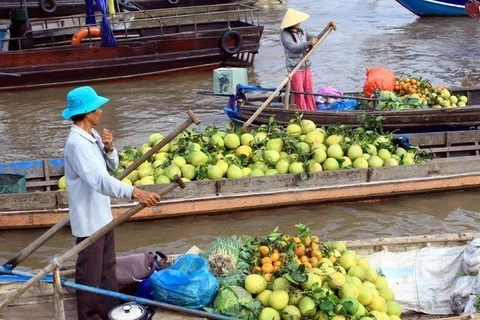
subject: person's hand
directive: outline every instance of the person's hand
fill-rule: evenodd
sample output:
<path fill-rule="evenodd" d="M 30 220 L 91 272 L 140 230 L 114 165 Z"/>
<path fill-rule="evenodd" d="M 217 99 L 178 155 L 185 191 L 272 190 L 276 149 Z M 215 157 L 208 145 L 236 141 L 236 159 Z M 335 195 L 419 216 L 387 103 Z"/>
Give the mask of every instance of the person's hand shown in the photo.
<path fill-rule="evenodd" d="M 318 42 L 318 38 L 313 38 L 309 41 L 312 46 L 316 44 Z"/>
<path fill-rule="evenodd" d="M 132 194 L 132 197 L 140 203 L 148 207 L 150 207 L 156 205 L 160 202 L 161 198 L 159 194 L 147 191 L 141 189 L 135 188 Z"/>
<path fill-rule="evenodd" d="M 335 30 L 337 30 L 336 23 L 334 21 L 330 21 L 332 22 L 329 22 L 328 26 L 334 29 Z"/>
<path fill-rule="evenodd" d="M 102 142 L 104 145 L 106 151 L 108 152 L 112 152 L 114 149 L 113 140 L 113 136 L 111 132 L 108 129 L 104 128 L 101 136 L 102 138 Z"/>

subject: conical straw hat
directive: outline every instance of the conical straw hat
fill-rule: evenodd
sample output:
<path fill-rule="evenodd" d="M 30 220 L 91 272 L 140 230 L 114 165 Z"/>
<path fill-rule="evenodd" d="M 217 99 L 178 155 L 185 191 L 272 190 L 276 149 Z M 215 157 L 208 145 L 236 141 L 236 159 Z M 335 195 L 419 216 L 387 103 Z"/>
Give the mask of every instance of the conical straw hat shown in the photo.
<path fill-rule="evenodd" d="M 294 9 L 288 9 L 284 17 L 280 26 L 280 29 L 285 29 L 285 28 L 293 26 L 304 21 L 309 18 L 310 15 Z"/>

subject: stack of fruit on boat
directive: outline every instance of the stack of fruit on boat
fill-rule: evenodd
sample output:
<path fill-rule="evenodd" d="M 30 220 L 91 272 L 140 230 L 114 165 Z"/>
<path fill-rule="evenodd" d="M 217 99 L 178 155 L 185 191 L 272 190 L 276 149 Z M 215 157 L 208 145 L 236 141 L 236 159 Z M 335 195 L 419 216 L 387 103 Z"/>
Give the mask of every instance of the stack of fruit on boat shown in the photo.
<path fill-rule="evenodd" d="M 303 180 L 307 178 L 311 172 L 416 164 L 424 161 L 425 152 L 416 147 L 406 148 L 397 146 L 394 142 L 394 135 L 381 131 L 381 124 L 369 119 L 369 125 L 356 128 L 351 128 L 340 125 L 335 125 L 328 128 L 318 128 L 311 120 L 301 119 L 301 114 L 286 127 L 279 126 L 273 121 L 245 134 L 240 128 L 230 127 L 223 130 L 210 125 L 201 131 L 187 130 L 128 175 L 123 181 L 130 184 L 142 185 L 170 183 L 176 173 L 185 181 L 208 179 L 255 177 L 281 174 L 301 174 Z M 139 148 L 125 147 L 121 153 L 121 171 L 161 140 L 164 136 L 159 133 L 153 133 L 147 142 Z"/>
<path fill-rule="evenodd" d="M 435 109 L 449 108 L 466 107 L 469 99 L 464 95 L 456 95 L 442 86 L 435 86 L 428 80 L 415 77 L 406 77 L 396 80 L 394 90 L 392 91 L 385 90 L 378 93 L 379 101 L 375 107 L 378 110 L 397 110 L 420 109 L 434 108 Z M 369 106 L 364 104 L 364 108 Z"/>
<path fill-rule="evenodd" d="M 395 299 L 395 294 L 389 287 L 387 279 L 370 266 L 366 258 L 357 256 L 356 252 L 347 248 L 342 241 L 321 242 L 317 236 L 311 235 L 308 227 L 300 223 L 296 225 L 299 234 L 293 236 L 282 234 L 277 229 L 265 237 L 251 237 L 218 239 L 203 254 L 209 262 L 211 269 L 219 281 L 219 290 L 211 305 L 206 310 L 242 319 L 279 320 L 315 319 L 320 320 L 324 319 L 343 320 L 347 319 L 370 320 L 393 320 L 400 319 L 402 307 Z"/>

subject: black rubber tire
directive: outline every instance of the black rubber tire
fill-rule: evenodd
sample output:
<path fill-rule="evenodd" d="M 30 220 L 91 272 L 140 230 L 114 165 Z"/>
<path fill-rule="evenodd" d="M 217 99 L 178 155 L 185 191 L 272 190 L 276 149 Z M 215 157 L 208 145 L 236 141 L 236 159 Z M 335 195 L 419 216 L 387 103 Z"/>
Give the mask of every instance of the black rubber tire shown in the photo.
<path fill-rule="evenodd" d="M 231 55 L 238 53 L 241 49 L 243 45 L 243 39 L 241 35 L 241 34 L 236 31 L 227 31 L 221 38 L 220 45 L 222 50 Z M 230 47 L 227 45 L 227 41 L 231 38 L 233 38 L 236 42 L 236 43 L 235 47 Z"/>
<path fill-rule="evenodd" d="M 47 13 L 51 13 L 55 12 L 57 8 L 57 4 L 56 0 L 41 0 L 41 2 L 40 2 L 42 10 Z"/>

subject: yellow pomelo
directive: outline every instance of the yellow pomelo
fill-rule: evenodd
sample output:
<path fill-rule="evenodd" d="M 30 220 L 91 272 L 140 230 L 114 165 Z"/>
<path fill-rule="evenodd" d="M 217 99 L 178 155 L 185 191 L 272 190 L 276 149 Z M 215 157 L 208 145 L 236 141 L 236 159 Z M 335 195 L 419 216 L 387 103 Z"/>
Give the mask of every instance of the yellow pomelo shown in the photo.
<path fill-rule="evenodd" d="M 356 259 L 356 254 L 355 252 L 350 250 L 346 250 L 339 258 L 337 262 L 346 270 L 348 271 L 351 267 L 357 264 Z"/>
<path fill-rule="evenodd" d="M 359 289 L 352 283 L 348 283 L 347 281 L 338 291 L 338 295 L 340 298 L 347 297 L 357 298 L 359 294 Z"/>
<path fill-rule="evenodd" d="M 257 301 L 258 299 L 264 307 L 269 307 L 269 297 L 272 292 L 272 291 L 267 289 L 259 293 L 256 297 Z"/>
<path fill-rule="evenodd" d="M 241 145 L 236 149 L 235 154 L 237 157 L 244 156 L 248 159 L 250 158 L 252 153 L 252 149 L 250 146 L 246 145 Z"/>
<path fill-rule="evenodd" d="M 371 302 L 367 305 L 367 308 L 371 310 L 376 310 L 382 312 L 386 312 L 387 310 L 387 305 L 386 301 L 383 297 L 374 295 L 372 298 Z"/>
<path fill-rule="evenodd" d="M 358 265 L 353 265 L 355 266 L 350 267 L 347 273 L 350 276 L 359 278 L 362 281 L 366 280 L 365 279 L 366 273 L 364 268 Z"/>
<path fill-rule="evenodd" d="M 317 283 L 319 288 L 322 284 L 322 278 L 320 275 L 313 273 L 307 273 L 307 281 L 302 282 L 301 285 L 303 289 L 311 289 L 313 285 L 313 284 Z"/>
<path fill-rule="evenodd" d="M 289 300 L 288 304 L 291 305 L 298 305 L 299 300 L 304 296 L 302 292 L 298 291 L 293 291 L 293 290 L 289 292 Z"/>
<path fill-rule="evenodd" d="M 304 317 L 311 317 L 315 315 L 317 311 L 317 307 L 315 302 L 312 298 L 308 296 L 303 296 L 299 301 L 297 306 Z"/>
<path fill-rule="evenodd" d="M 259 315 L 258 319 L 261 320 L 280 320 L 281 318 L 280 313 L 276 310 L 270 307 L 265 307 L 267 308 L 262 309 Z"/>
<path fill-rule="evenodd" d="M 126 177 L 121 180 L 121 181 L 126 184 L 132 186 L 133 184 L 131 180 Z M 66 185 L 65 183 L 65 188 L 59 188 L 63 190 L 67 189 L 66 188 Z"/>
<path fill-rule="evenodd" d="M 336 271 L 335 272 L 328 274 L 327 278 L 329 282 L 333 288 L 337 288 L 341 287 L 346 284 L 346 276 L 340 272 Z"/>
<path fill-rule="evenodd" d="M 286 307 L 282 309 L 281 314 L 282 319 L 285 320 L 300 320 L 302 316 L 300 311 L 296 306 L 292 305 L 287 305 Z"/>
<path fill-rule="evenodd" d="M 383 288 L 388 288 L 388 282 L 386 278 L 382 276 L 379 276 L 375 282 L 374 281 L 375 287 L 378 291 L 379 290 Z"/>
<path fill-rule="evenodd" d="M 390 317 L 390 319 L 392 315 L 400 317 L 402 313 L 402 308 L 400 304 L 398 302 L 394 301 L 387 301 L 387 313 Z"/>
<path fill-rule="evenodd" d="M 338 144 L 343 140 L 343 136 L 341 135 L 331 135 L 327 137 L 326 141 L 325 141 L 327 145 Z"/>
<path fill-rule="evenodd" d="M 386 288 L 382 288 L 378 289 L 378 291 L 379 295 L 385 299 L 387 301 L 393 301 L 395 297 L 394 292 L 390 289 L 387 286 Z"/>
<path fill-rule="evenodd" d="M 367 268 L 365 271 L 365 280 L 367 280 L 373 283 L 378 279 L 378 274 L 375 269 L 371 268 Z"/>
<path fill-rule="evenodd" d="M 279 277 L 274 280 L 272 286 L 272 290 L 289 290 L 291 286 L 290 282 L 285 278 L 283 277 Z"/>
<path fill-rule="evenodd" d="M 277 310 L 281 310 L 287 306 L 289 301 L 289 296 L 287 291 L 285 290 L 273 290 L 269 297 L 269 306 Z"/>
<path fill-rule="evenodd" d="M 258 294 L 266 289 L 268 283 L 267 282 L 264 277 L 258 274 L 249 274 L 245 279 L 245 288 L 249 293 L 254 294 Z"/>
<path fill-rule="evenodd" d="M 372 301 L 373 295 L 372 289 L 367 287 L 363 287 L 359 289 L 359 293 L 357 298 L 359 302 L 363 305 L 367 305 Z"/>
<path fill-rule="evenodd" d="M 366 269 L 370 268 L 370 264 L 366 258 L 362 257 L 358 259 L 357 260 L 357 265 L 358 265 L 362 267 L 365 269 Z"/>
<path fill-rule="evenodd" d="M 62 176 L 58 181 L 58 188 L 63 190 L 67 189 L 66 177 L 64 176 Z"/>
<path fill-rule="evenodd" d="M 348 276 L 347 279 L 347 283 L 351 283 L 355 285 L 358 289 L 362 288 L 362 282 L 359 278 Z"/>

